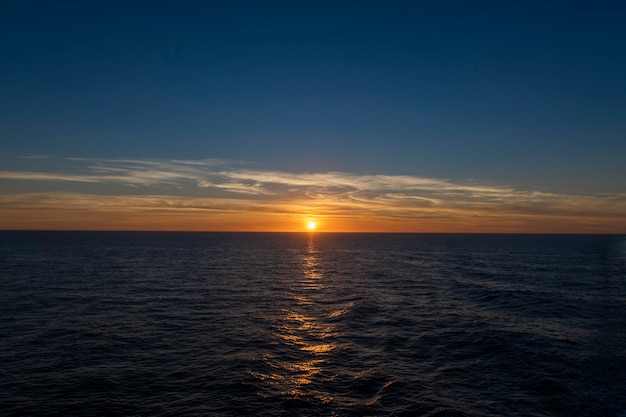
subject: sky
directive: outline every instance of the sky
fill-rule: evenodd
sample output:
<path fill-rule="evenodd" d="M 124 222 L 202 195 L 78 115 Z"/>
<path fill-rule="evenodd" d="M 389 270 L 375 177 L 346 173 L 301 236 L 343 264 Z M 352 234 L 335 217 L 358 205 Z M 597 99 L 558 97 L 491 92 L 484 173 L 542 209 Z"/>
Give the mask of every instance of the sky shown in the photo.
<path fill-rule="evenodd" d="M 0 4 L 0 229 L 263 231 L 304 231 L 309 221 L 317 221 L 319 231 L 403 232 L 626 233 L 626 4 L 619 1 L 268 1 L 9 1 Z"/>

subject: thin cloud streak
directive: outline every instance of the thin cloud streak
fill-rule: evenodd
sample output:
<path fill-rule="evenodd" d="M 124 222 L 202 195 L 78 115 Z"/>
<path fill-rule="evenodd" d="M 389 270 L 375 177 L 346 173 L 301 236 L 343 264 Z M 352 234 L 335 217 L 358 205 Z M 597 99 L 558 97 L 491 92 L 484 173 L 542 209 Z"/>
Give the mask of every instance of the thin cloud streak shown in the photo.
<path fill-rule="evenodd" d="M 324 218 L 338 230 L 362 228 L 365 232 L 369 227 L 384 230 L 385 224 L 393 230 L 419 231 L 434 226 L 421 221 L 427 219 L 439 219 L 441 227 L 456 227 L 460 231 L 500 230 L 541 231 L 541 227 L 559 226 L 557 230 L 587 231 L 626 232 L 623 214 L 626 210 L 626 194 L 560 194 L 473 182 L 459 183 L 443 179 L 403 175 L 380 175 L 337 172 L 297 173 L 249 168 L 249 163 L 221 160 L 176 161 L 67 158 L 63 172 L 29 171 L 0 171 L 0 181 L 25 182 L 45 182 L 45 192 L 0 193 L 0 206 L 10 213 L 41 213 L 44 209 L 52 213 L 82 212 L 109 217 L 145 214 L 173 221 L 168 215 L 187 216 L 191 227 L 192 219 L 204 221 L 198 227 L 220 228 L 219 220 L 229 219 L 221 225 L 254 224 L 253 219 L 272 218 L 274 228 L 288 229 L 305 216 Z M 82 191 L 67 193 L 60 188 L 63 183 L 84 184 Z M 108 184 L 113 187 L 96 193 L 89 184 Z M 290 217 L 291 226 L 281 226 L 277 215 Z M 0 217 L 2 227 L 10 226 L 10 216 Z M 346 219 L 353 221 L 348 228 Z M 163 228 L 174 227 L 175 222 Z"/>

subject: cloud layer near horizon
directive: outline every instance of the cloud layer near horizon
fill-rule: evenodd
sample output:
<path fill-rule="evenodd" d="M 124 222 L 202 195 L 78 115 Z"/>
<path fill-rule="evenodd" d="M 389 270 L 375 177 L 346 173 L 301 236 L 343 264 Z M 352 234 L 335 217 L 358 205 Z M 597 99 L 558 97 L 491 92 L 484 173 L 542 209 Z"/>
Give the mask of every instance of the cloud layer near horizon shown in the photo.
<path fill-rule="evenodd" d="M 318 172 L 300 173 L 255 169 L 249 163 L 225 160 L 187 160 L 183 161 L 68 158 L 61 160 L 40 157 L 27 159 L 30 169 L 0 171 L 1 194 L 0 203 L 4 214 L 0 215 L 0 228 L 139 229 L 168 230 L 300 230 L 305 218 L 317 218 L 328 231 L 421 231 L 462 232 L 466 231 L 557 232 L 625 232 L 626 194 L 559 194 L 470 181 L 456 182 L 450 180 L 404 175 L 382 175 L 339 172 Z"/>

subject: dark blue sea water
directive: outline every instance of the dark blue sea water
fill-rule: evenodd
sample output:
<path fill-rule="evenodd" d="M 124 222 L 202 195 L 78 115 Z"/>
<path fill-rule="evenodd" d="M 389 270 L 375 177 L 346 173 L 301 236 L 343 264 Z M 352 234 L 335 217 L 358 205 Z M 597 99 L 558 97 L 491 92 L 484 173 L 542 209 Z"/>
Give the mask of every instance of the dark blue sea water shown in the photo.
<path fill-rule="evenodd" d="M 147 233 L 0 232 L 0 416 L 585 416 L 626 416 L 626 236 L 355 234 Z"/>

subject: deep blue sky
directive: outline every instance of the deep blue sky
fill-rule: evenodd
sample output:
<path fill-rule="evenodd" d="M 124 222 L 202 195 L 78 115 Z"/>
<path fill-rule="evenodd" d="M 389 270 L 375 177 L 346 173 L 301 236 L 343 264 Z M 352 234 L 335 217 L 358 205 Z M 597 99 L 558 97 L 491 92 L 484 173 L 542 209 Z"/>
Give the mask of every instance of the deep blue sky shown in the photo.
<path fill-rule="evenodd" d="M 302 172 L 343 171 L 350 172 L 418 175 L 436 178 L 474 179 L 561 191 L 621 192 L 626 190 L 626 7 L 624 2 L 478 1 L 383 1 L 337 1 L 81 2 L 7 1 L 0 6 L 0 151 L 7 166 L 17 163 L 10 158 L 33 153 L 58 157 L 189 159 L 213 158 L 252 161 L 260 168 Z"/>

